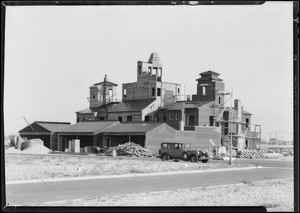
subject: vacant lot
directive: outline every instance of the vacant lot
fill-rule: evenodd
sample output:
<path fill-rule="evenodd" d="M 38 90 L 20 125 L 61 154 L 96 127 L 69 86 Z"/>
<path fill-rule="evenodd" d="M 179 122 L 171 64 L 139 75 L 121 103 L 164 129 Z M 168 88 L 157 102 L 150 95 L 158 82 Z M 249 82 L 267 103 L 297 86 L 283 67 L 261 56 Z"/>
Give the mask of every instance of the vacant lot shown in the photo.
<path fill-rule="evenodd" d="M 282 180 L 280 181 L 269 181 L 253 183 L 245 182 L 241 184 L 196 188 L 159 192 L 143 193 L 127 195 L 110 196 L 102 197 L 92 197 L 67 201 L 36 204 L 38 205 L 61 206 L 262 206 L 266 207 L 268 211 L 293 211 L 294 191 L 294 185 L 293 180 Z"/>
<path fill-rule="evenodd" d="M 172 161 L 164 162 L 155 158 L 143 158 L 115 157 L 117 158 L 107 157 L 70 156 L 56 155 L 18 155 L 6 154 L 5 159 L 5 172 L 7 181 L 18 180 L 24 180 L 46 178 L 71 177 L 105 175 L 117 175 L 121 174 L 144 173 L 163 172 L 191 170 L 202 170 L 215 169 L 245 167 L 245 164 L 242 165 L 236 164 L 229 166 L 227 162 L 215 163 L 200 163 L 202 162 L 193 163 L 182 161 L 176 162 Z M 253 166 L 249 164 L 248 166 Z"/>

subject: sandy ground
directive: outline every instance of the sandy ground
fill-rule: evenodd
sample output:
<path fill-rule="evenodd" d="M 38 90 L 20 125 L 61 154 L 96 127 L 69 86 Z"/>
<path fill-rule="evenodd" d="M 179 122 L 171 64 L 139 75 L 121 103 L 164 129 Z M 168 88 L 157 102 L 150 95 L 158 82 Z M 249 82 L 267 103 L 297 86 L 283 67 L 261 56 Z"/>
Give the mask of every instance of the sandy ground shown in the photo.
<path fill-rule="evenodd" d="M 63 206 L 262 206 L 266 207 L 268 211 L 293 211 L 294 191 L 294 182 L 291 180 L 270 181 L 251 183 L 245 183 L 230 185 L 207 187 L 203 187 L 169 191 L 123 195 L 99 197 L 92 197 L 67 201 L 42 203 L 36 205 Z"/>
<path fill-rule="evenodd" d="M 94 158 L 84 157 L 53 155 L 16 155 L 6 154 L 5 159 L 5 175 L 7 181 L 18 180 L 24 180 L 46 178 L 73 177 L 84 176 L 107 175 L 129 174 L 136 173 L 170 172 L 171 171 L 200 170 L 229 168 L 245 167 L 245 165 L 234 164 L 230 166 L 224 160 L 221 164 L 217 163 L 204 163 L 200 162 L 194 163 L 183 161 L 176 162 L 172 161 L 164 162 L 155 158 L 152 160 L 142 158 L 138 159 L 123 158 L 101 157 L 101 156 Z M 248 166 L 254 166 L 249 164 Z"/>

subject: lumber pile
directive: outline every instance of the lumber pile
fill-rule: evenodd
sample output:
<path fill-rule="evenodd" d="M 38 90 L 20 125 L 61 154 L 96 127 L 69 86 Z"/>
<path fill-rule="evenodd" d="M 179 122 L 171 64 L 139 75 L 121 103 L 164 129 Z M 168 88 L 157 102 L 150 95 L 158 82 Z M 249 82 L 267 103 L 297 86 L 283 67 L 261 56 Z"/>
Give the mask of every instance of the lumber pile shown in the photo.
<path fill-rule="evenodd" d="M 113 150 L 115 150 L 117 155 L 122 155 L 134 157 L 150 157 L 155 156 L 155 153 L 139 145 L 132 142 L 127 142 L 127 143 L 119 145 L 115 147 L 111 147 L 105 151 L 104 155 L 112 155 Z"/>

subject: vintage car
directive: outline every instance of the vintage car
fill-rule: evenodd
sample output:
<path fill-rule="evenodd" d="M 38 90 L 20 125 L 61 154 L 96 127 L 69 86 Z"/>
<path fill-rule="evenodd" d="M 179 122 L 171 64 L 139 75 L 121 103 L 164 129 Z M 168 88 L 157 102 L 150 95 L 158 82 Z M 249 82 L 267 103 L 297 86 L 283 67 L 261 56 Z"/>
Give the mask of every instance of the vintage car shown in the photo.
<path fill-rule="evenodd" d="M 165 161 L 172 159 L 179 159 L 187 161 L 195 162 L 200 161 L 204 163 L 207 163 L 209 159 L 208 154 L 208 152 L 206 152 L 199 150 L 194 150 L 190 149 L 190 144 L 177 143 L 169 142 L 163 142 L 165 143 L 161 143 L 161 149 L 159 150 L 159 154 L 157 157 Z"/>

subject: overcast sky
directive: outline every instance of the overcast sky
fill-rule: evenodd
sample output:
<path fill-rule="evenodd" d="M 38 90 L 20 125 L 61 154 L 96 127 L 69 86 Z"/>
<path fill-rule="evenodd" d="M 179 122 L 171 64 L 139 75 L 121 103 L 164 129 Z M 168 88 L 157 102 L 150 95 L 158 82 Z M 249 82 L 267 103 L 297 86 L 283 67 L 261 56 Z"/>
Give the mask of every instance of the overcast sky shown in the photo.
<path fill-rule="evenodd" d="M 291 139 L 293 127 L 293 2 L 268 2 L 262 5 L 252 6 L 60 6 L 28 6 L 22 7 L 14 6 L 6 7 L 5 44 L 4 101 L 4 125 L 5 134 L 15 134 L 27 125 L 23 116 L 31 123 L 35 121 L 58 121 L 75 123 L 76 117 L 75 112 L 88 107 L 89 86 L 102 81 L 106 73 L 110 81 L 118 84 L 118 97 L 121 98 L 122 83 L 136 82 L 137 60 L 147 61 L 152 52 L 158 52 L 163 64 L 163 81 L 177 83 L 184 85 L 186 94 L 195 94 L 199 73 L 210 70 L 220 73 L 219 77 L 224 80 L 226 89 L 233 90 L 233 98 L 239 98 L 245 110 L 252 113 L 252 123 L 262 125 L 263 137 L 275 136 L 277 130 L 279 139 Z"/>

